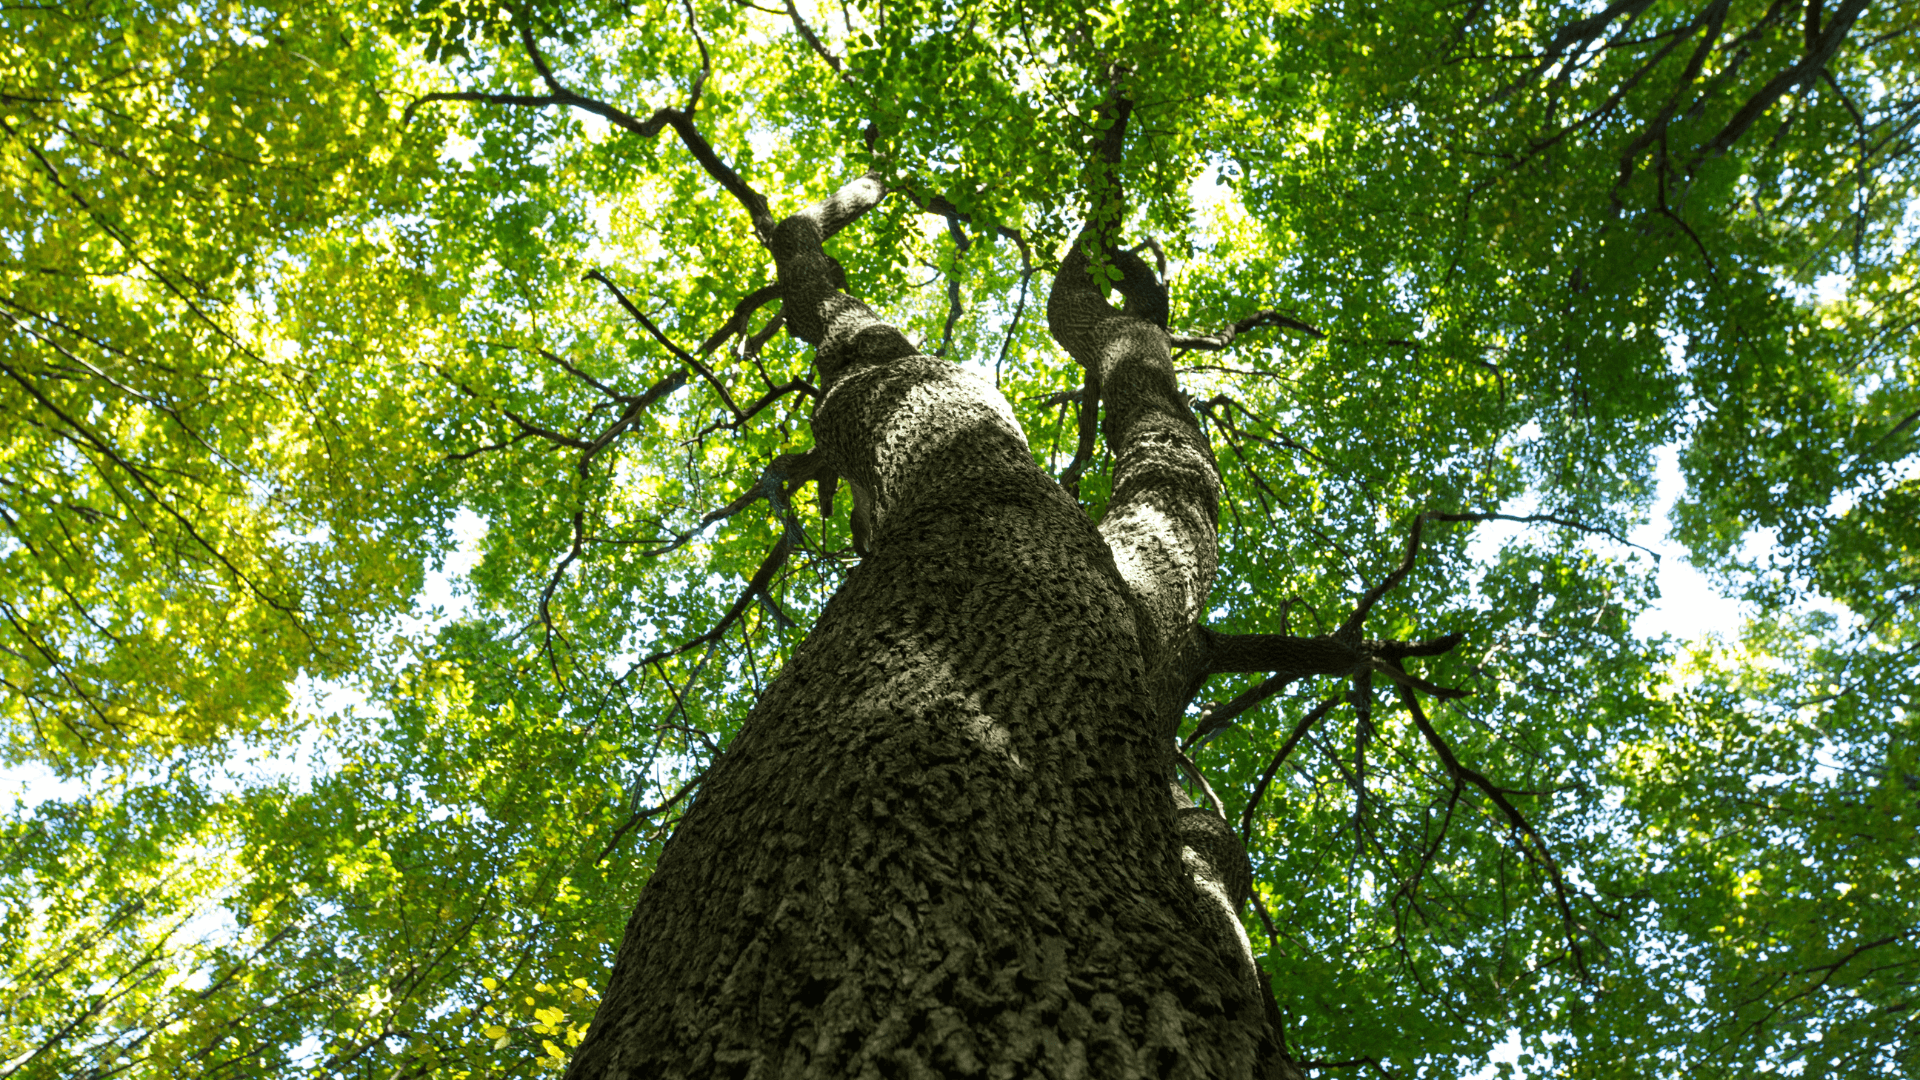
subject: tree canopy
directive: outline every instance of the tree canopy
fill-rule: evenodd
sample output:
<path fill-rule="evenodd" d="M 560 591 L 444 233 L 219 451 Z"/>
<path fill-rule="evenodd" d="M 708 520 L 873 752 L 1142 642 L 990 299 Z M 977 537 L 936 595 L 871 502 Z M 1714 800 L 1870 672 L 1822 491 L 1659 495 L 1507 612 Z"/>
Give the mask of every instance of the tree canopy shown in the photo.
<path fill-rule="evenodd" d="M 1178 370 L 1224 483 L 1215 630 L 1326 633 L 1383 582 L 1367 632 L 1404 640 L 1460 635 L 1405 691 L 1389 681 L 1215 679 L 1183 729 L 1183 746 L 1249 844 L 1257 903 L 1246 923 L 1296 1054 L 1323 1075 L 1472 1076 L 1517 1042 L 1501 1076 L 1884 1076 L 1920 1070 L 1920 616 L 1919 263 L 1920 6 L 1856 0 L 1197 4 L 684 2 L 354 5 L 80 0 L 1 14 L 0 704 L 7 764 L 65 782 L 10 808 L 0 889 L 0 1075 L 532 1075 L 558 1070 L 583 1033 L 631 903 L 699 780 L 860 554 L 856 501 L 810 467 L 811 352 L 787 332 L 752 195 L 789 214 L 872 169 L 888 196 L 828 245 L 854 292 L 923 344 L 1000 387 L 1037 458 L 1097 518 L 1111 478 L 1078 371 L 1045 332 L 1046 291 L 1091 199 L 1122 184 L 1139 262 L 1165 277 Z M 1657 559 L 1624 539 L 1652 513 L 1657 453 L 1685 473 L 1671 534 L 1748 616 L 1700 641 L 1641 634 Z M 1134 104 L 1118 165 L 1092 166 L 1116 82 Z M 1478 543 L 1474 526 L 1503 514 L 1520 528 Z"/>

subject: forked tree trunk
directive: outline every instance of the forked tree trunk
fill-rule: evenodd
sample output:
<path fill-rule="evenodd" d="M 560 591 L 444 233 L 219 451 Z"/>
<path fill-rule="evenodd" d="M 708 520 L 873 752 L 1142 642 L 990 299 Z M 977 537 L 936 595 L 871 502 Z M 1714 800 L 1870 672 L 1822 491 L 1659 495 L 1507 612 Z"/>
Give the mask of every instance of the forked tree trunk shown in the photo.
<path fill-rule="evenodd" d="M 1101 529 L 1034 461 L 1007 404 L 993 386 L 954 363 L 917 354 L 902 335 L 842 292 L 821 241 L 883 194 L 870 177 L 781 224 L 772 235 L 789 328 L 814 345 L 826 392 L 812 426 L 827 467 L 854 484 L 872 521 L 871 554 L 852 573 L 703 784 L 638 901 L 600 1011 L 568 1074 L 576 1078 L 771 1077 L 1252 1077 L 1289 1073 L 1230 898 L 1232 874 L 1216 870 L 1170 792 L 1180 662 L 1213 575 L 1216 480 L 1202 439 L 1176 393 L 1164 330 L 1109 307 L 1087 272 L 1088 235 L 1063 266 L 1050 313 L 1057 338 L 1098 378 L 1116 467 L 1116 497 Z"/>

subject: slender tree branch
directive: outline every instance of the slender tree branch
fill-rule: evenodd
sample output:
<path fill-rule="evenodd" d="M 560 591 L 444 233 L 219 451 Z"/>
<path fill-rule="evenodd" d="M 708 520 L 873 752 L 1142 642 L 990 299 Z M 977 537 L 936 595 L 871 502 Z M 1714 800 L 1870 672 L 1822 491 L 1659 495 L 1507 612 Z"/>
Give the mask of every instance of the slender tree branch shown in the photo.
<path fill-rule="evenodd" d="M 1333 1069 L 1366 1067 L 1387 1080 L 1393 1080 L 1393 1074 L 1371 1056 L 1364 1056 L 1356 1058 L 1336 1061 L 1309 1060 L 1297 1063 L 1300 1068 L 1325 1069 Z"/>
<path fill-rule="evenodd" d="M 731 337 L 745 332 L 753 314 L 768 302 L 780 298 L 780 285 L 776 282 L 757 288 L 738 302 L 728 320 L 703 343 L 699 351 L 702 356 L 711 354 Z"/>
<path fill-rule="evenodd" d="M 1016 232 L 1014 236 L 1021 256 L 1023 272 L 1021 276 L 1020 289 L 1014 313 L 1004 334 L 995 364 L 995 386 L 1000 387 L 1002 379 L 1002 370 L 1027 305 L 1032 277 L 1035 271 L 1025 239 Z"/>
<path fill-rule="evenodd" d="M 1517 846 L 1547 872 L 1562 919 L 1575 969 L 1583 982 L 1591 979 L 1579 939 L 1584 929 L 1574 916 L 1570 902 L 1571 893 L 1559 868 L 1546 843 L 1529 821 L 1508 798 L 1505 790 L 1495 785 L 1485 776 L 1461 763 L 1450 746 L 1437 732 L 1424 713 L 1412 688 L 1401 684 L 1399 694 L 1419 730 L 1451 776 L 1474 786 L 1488 797 L 1527 842 Z"/>
<path fill-rule="evenodd" d="M 1464 791 L 1464 780 L 1455 774 L 1439 830 L 1435 834 L 1432 842 L 1416 864 L 1414 870 L 1396 891 L 1396 899 L 1403 898 L 1410 903 L 1415 902 L 1419 886 L 1438 851 L 1450 827 L 1454 812 Z"/>
<path fill-rule="evenodd" d="M 603 538 L 590 538 L 593 543 L 612 544 L 651 543 L 658 545 L 640 553 L 645 557 L 657 557 L 682 547 L 714 523 L 732 517 L 764 497 L 783 511 L 788 494 L 810 480 L 821 478 L 826 465 L 816 450 L 801 453 L 781 454 L 768 464 L 753 484 L 727 504 L 704 515 L 697 523 L 666 540 L 632 541 Z"/>
<path fill-rule="evenodd" d="M 1079 482 L 1095 453 L 1099 424 L 1099 372 L 1097 367 L 1091 366 L 1085 369 L 1083 387 L 1076 399 L 1080 407 L 1077 413 L 1077 443 L 1074 457 L 1060 475 L 1058 481 L 1076 501 L 1079 497 Z"/>
<path fill-rule="evenodd" d="M 637 810 L 615 831 L 607 844 L 593 860 L 595 865 L 602 863 L 608 857 L 630 829 L 640 822 L 658 815 L 672 808 L 693 792 L 704 779 L 706 774 L 704 770 L 681 786 L 679 790 L 657 806 Z"/>
<path fill-rule="evenodd" d="M 1554 524 L 1603 536 L 1652 555 L 1657 563 L 1660 559 L 1659 553 L 1630 541 L 1607 529 L 1551 514 L 1511 515 L 1496 513 L 1460 513 L 1425 511 L 1415 516 L 1402 561 L 1380 584 L 1367 592 L 1335 636 L 1356 639 L 1367 616 L 1382 597 L 1405 578 L 1412 568 L 1420 549 L 1422 530 L 1427 521 L 1476 523 L 1495 520 Z"/>
<path fill-rule="evenodd" d="M 1339 697 L 1331 697 L 1323 700 L 1302 718 L 1263 771 L 1250 796 L 1241 818 L 1240 829 L 1243 846 L 1251 843 L 1251 824 L 1259 805 L 1278 770 L 1291 754 L 1296 746 L 1309 732 L 1339 701 Z"/>
<path fill-rule="evenodd" d="M 840 59 L 828 49 L 801 15 L 794 0 L 785 0 L 786 11 L 796 29 L 812 50 L 837 74 L 843 73 L 843 65 Z"/>
<path fill-rule="evenodd" d="M 723 636 L 730 627 L 768 587 L 774 575 L 785 563 L 791 550 L 791 539 L 783 533 L 760 567 L 750 579 L 740 595 L 710 630 L 681 644 L 655 653 L 637 662 L 635 667 L 650 665 L 713 642 Z"/>
<path fill-rule="evenodd" d="M 702 68 L 695 76 L 685 109 L 661 107 L 643 121 L 610 104 L 581 94 L 562 85 L 552 72 L 523 19 L 520 26 L 521 40 L 537 73 L 552 92 L 544 95 L 502 94 L 469 91 L 428 93 L 413 100 L 403 112 L 403 123 L 409 123 L 421 105 L 444 101 L 471 102 L 523 107 L 568 106 L 599 115 L 617 127 L 648 140 L 656 138 L 663 127 L 671 127 L 701 167 L 745 208 L 757 238 L 764 244 L 771 235 L 773 220 L 767 200 L 720 157 L 692 120 L 710 65 L 710 55 L 695 23 L 690 3 L 688 7 L 689 26 L 702 56 Z"/>
<path fill-rule="evenodd" d="M 1228 348 L 1241 336 L 1254 329 L 1271 326 L 1276 326 L 1296 330 L 1316 340 L 1324 340 L 1327 336 L 1325 331 L 1314 325 L 1271 310 L 1262 310 L 1212 333 L 1184 333 L 1171 335 L 1170 342 L 1174 349 L 1218 351 Z"/>
<path fill-rule="evenodd" d="M 621 289 L 600 271 L 596 269 L 588 272 L 585 277 L 601 284 L 610 291 L 630 316 L 642 326 L 653 339 L 667 349 L 706 381 L 737 420 L 742 418 L 742 413 L 730 394 L 710 368 L 697 357 L 683 349 L 666 336 L 632 301 Z"/>

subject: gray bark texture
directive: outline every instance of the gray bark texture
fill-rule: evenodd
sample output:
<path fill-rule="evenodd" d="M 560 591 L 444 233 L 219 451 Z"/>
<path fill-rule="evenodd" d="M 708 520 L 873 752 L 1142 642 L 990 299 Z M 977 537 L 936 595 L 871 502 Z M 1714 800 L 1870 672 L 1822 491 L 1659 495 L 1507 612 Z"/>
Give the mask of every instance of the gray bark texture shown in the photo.
<path fill-rule="evenodd" d="M 573 1078 L 1134 1077 L 1216 1078 L 1293 1076 L 1236 913 L 1247 888 L 1245 856 L 1219 815 L 1172 793 L 1175 726 L 1205 640 L 1197 627 L 1215 568 L 1217 481 L 1206 446 L 1175 384 L 1164 327 L 1111 306 L 1088 272 L 1089 258 L 1112 247 L 1090 230 L 1066 257 L 1048 312 L 1057 339 L 1100 385 L 1116 476 L 1113 503 L 1097 528 L 1061 486 L 1038 468 L 1004 398 L 966 368 L 924 355 L 845 292 L 821 242 L 884 194 L 872 177 L 777 225 L 771 236 L 789 329 L 815 346 L 824 391 L 813 429 L 826 466 L 861 492 L 870 549 L 705 781 L 637 902 L 601 1009 L 568 1074 Z"/>

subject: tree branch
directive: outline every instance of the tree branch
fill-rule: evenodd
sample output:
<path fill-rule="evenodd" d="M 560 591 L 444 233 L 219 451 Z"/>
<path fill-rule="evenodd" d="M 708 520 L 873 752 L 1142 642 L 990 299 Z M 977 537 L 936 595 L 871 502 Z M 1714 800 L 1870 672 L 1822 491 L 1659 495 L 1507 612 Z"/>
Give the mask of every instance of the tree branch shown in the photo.
<path fill-rule="evenodd" d="M 1250 844 L 1251 823 L 1260 803 L 1279 768 L 1287 759 L 1297 745 L 1309 732 L 1339 701 L 1339 697 L 1330 697 L 1320 702 L 1302 718 L 1263 771 L 1250 796 L 1241 818 L 1241 834 L 1243 845 Z"/>
<path fill-rule="evenodd" d="M 882 321 L 868 306 L 843 292 L 844 271 L 824 250 L 824 241 L 877 205 L 887 192 L 878 174 L 872 171 L 846 184 L 821 202 L 783 219 L 773 230 L 771 243 L 783 296 L 782 314 L 791 335 L 816 346 L 815 362 L 828 389 L 845 366 L 873 363 L 914 355 L 917 351 L 897 329 Z"/>
<path fill-rule="evenodd" d="M 651 542 L 659 545 L 640 553 L 646 557 L 656 557 L 681 547 L 714 523 L 732 517 L 764 497 L 785 514 L 788 495 L 810 480 L 824 479 L 825 463 L 817 449 L 801 453 L 783 453 L 770 462 L 752 485 L 728 503 L 706 514 L 694 525 L 663 542 L 657 539 Z M 591 542 L 610 544 L 640 542 L 591 537 Z"/>
<path fill-rule="evenodd" d="M 656 663 L 718 640 L 746 610 L 755 598 L 761 596 L 767 589 L 775 573 L 785 564 L 791 549 L 790 538 L 783 533 L 759 568 L 750 579 L 739 597 L 722 616 L 712 629 L 677 646 L 656 652 L 633 665 L 637 668 Z"/>
<path fill-rule="evenodd" d="M 1079 482 L 1086 468 L 1090 465 L 1096 446 L 1099 424 L 1099 373 L 1097 367 L 1090 367 L 1085 370 L 1082 389 L 1075 398 L 1080 406 L 1077 415 L 1077 439 L 1075 455 L 1057 480 L 1076 501 L 1079 497 Z"/>
<path fill-rule="evenodd" d="M 1411 687 L 1401 685 L 1398 692 L 1418 728 L 1451 776 L 1477 788 L 1493 802 L 1517 831 L 1532 843 L 1517 846 L 1547 872 L 1562 919 L 1576 971 L 1583 982 L 1591 979 L 1580 943 L 1582 927 L 1575 918 L 1570 905 L 1570 891 L 1558 866 L 1544 840 L 1524 815 L 1507 799 L 1505 790 L 1495 785 L 1486 776 L 1460 763 L 1450 746 L 1436 731 L 1421 708 Z"/>
<path fill-rule="evenodd" d="M 785 0 L 786 11 L 796 29 L 812 50 L 836 73 L 842 73 L 843 66 L 841 60 L 828 49 L 800 14 L 794 0 Z"/>
<path fill-rule="evenodd" d="M 1217 814 L 1224 821 L 1227 816 L 1223 802 L 1208 782 L 1196 763 L 1185 753 L 1176 751 L 1176 762 L 1184 773 L 1204 794 Z"/>
<path fill-rule="evenodd" d="M 1210 449 L 1178 387 L 1165 328 L 1166 288 L 1138 256 L 1120 252 L 1115 239 L 1124 216 L 1125 200 L 1116 170 L 1133 104 L 1123 90 L 1124 69 L 1110 70 L 1111 94 L 1102 111 L 1105 130 L 1088 169 L 1088 210 L 1085 224 L 1062 260 L 1048 303 L 1049 330 L 1054 338 L 1089 375 L 1081 404 L 1083 417 L 1104 404 L 1103 434 L 1114 461 L 1112 496 L 1098 529 L 1112 550 L 1134 612 L 1143 659 L 1150 671 L 1173 657 L 1202 609 L 1216 569 L 1219 484 Z M 1115 268 L 1123 269 L 1124 310 L 1116 310 L 1106 297 L 1106 283 Z"/>
<path fill-rule="evenodd" d="M 657 806 L 634 811 L 625 822 L 615 831 L 607 844 L 593 861 L 596 866 L 607 858 L 629 830 L 639 822 L 658 815 L 670 809 L 694 791 L 703 780 L 706 774 L 704 770 L 688 781 L 674 794 Z"/>
<path fill-rule="evenodd" d="M 1325 331 L 1314 325 L 1271 310 L 1262 310 L 1210 334 L 1185 333 L 1171 335 L 1170 345 L 1176 349 L 1208 351 L 1226 350 L 1238 337 L 1256 328 L 1275 326 L 1296 330 L 1316 340 L 1324 340 L 1327 336 Z"/>
<path fill-rule="evenodd" d="M 729 319 L 703 343 L 699 351 L 702 356 L 711 354 L 731 337 L 745 332 L 753 314 L 767 303 L 780 297 L 781 292 L 779 284 L 775 282 L 755 290 L 737 302 Z"/>
<path fill-rule="evenodd" d="M 1707 159 L 1726 152 L 1777 100 L 1791 89 L 1808 85 L 1821 74 L 1858 17 L 1867 8 L 1867 0 L 1843 0 L 1826 27 L 1810 40 L 1800 60 L 1776 76 L 1749 98 L 1714 138 L 1701 146 L 1687 166 L 1689 174 Z"/>
<path fill-rule="evenodd" d="M 691 119 L 710 69 L 710 55 L 694 21 L 690 2 L 687 7 L 689 26 L 701 54 L 703 66 L 695 76 L 685 109 L 660 108 L 644 121 L 608 103 L 578 93 L 558 82 L 523 18 L 519 26 L 522 43 L 531 64 L 552 93 L 543 95 L 501 94 L 470 91 L 429 93 L 413 100 L 403 112 L 403 123 L 409 123 L 421 105 L 443 101 L 473 102 L 523 107 L 568 106 L 601 116 L 615 126 L 648 140 L 656 138 L 663 127 L 672 127 L 685 147 L 708 174 L 735 198 L 747 212 L 757 238 L 765 245 L 771 235 L 773 221 L 767 200 L 718 155 Z"/>
<path fill-rule="evenodd" d="M 742 419 L 741 411 L 728 391 L 711 370 L 697 357 L 683 349 L 666 336 L 631 300 L 621 289 L 600 271 L 596 269 L 588 272 L 584 277 L 599 283 L 609 290 L 630 316 L 642 326 L 650 336 L 703 378 L 715 391 L 736 419 Z"/>
<path fill-rule="evenodd" d="M 1660 554 L 1628 540 L 1607 529 L 1551 514 L 1511 515 L 1496 513 L 1461 513 L 1426 511 L 1415 516 L 1402 561 L 1379 585 L 1368 591 L 1336 635 L 1354 639 L 1372 608 L 1384 595 L 1403 580 L 1411 570 L 1420 549 L 1423 525 L 1428 521 L 1476 523 L 1495 520 L 1554 524 L 1604 536 L 1652 555 L 1657 563 L 1660 559 Z"/>

